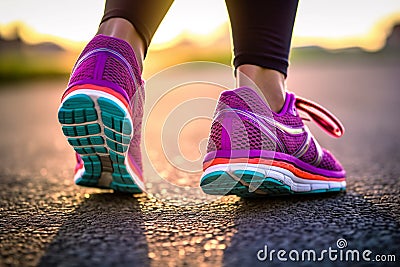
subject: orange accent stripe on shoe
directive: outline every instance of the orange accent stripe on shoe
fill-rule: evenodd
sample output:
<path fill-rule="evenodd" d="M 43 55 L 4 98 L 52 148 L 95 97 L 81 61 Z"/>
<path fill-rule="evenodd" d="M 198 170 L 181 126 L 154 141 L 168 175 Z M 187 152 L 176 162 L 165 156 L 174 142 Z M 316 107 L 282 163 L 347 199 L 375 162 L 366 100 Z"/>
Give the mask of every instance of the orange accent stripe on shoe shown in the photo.
<path fill-rule="evenodd" d="M 100 91 L 107 93 L 112 95 L 121 101 L 131 114 L 132 114 L 131 109 L 127 100 L 119 93 L 109 88 L 101 86 L 99 86 L 91 84 L 85 84 L 81 85 L 77 85 L 72 87 L 68 90 L 66 94 L 64 94 L 61 100 L 62 102 L 64 99 L 68 94 L 77 90 L 86 89 Z"/>
<path fill-rule="evenodd" d="M 260 164 L 274 166 L 283 168 L 290 171 L 298 177 L 304 179 L 312 180 L 333 181 L 345 181 L 345 178 L 339 178 L 327 177 L 315 174 L 310 173 L 300 169 L 289 163 L 281 161 L 267 159 L 257 158 L 237 158 L 233 159 L 221 158 L 216 158 L 212 160 L 204 163 L 203 168 L 204 172 L 208 168 L 212 166 L 220 164 L 237 163 L 241 163 Z"/>

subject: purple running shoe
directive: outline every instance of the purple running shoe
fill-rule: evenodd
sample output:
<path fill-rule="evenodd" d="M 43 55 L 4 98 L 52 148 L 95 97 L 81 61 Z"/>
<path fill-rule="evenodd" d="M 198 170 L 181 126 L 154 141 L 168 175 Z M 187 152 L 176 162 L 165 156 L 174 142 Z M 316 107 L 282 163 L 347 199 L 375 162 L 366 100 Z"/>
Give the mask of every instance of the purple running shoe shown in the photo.
<path fill-rule="evenodd" d="M 339 137 L 345 132 L 342 124 L 328 111 L 314 102 L 298 97 L 291 93 L 287 93 L 285 103 L 281 111 L 277 114 L 271 111 L 264 100 L 254 90 L 245 87 L 223 92 L 220 96 L 211 128 L 206 156 L 203 165 L 204 172 L 202 176 L 200 185 L 205 193 L 216 195 L 234 194 L 242 197 L 271 196 L 305 193 L 316 193 L 344 191 L 346 186 L 345 172 L 340 164 L 329 151 L 321 148 L 297 112 L 302 111 L 322 128 L 334 137 Z"/>
<path fill-rule="evenodd" d="M 129 193 L 141 193 L 144 188 L 140 145 L 144 98 L 144 89 L 139 66 L 132 48 L 127 42 L 119 39 L 102 35 L 98 35 L 90 41 L 81 54 L 73 69 L 68 86 L 62 97 L 58 113 L 58 119 L 62 126 L 62 130 L 69 143 L 76 152 L 75 183 L 82 186 L 113 189 L 117 191 Z"/>

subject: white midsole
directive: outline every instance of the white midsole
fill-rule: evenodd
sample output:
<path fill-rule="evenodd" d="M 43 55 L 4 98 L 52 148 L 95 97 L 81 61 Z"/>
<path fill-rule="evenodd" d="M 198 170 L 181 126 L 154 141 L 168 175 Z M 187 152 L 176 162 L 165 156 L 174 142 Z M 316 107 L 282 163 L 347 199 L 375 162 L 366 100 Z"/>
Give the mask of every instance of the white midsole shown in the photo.
<path fill-rule="evenodd" d="M 132 132 L 130 135 L 131 139 L 133 135 L 133 124 L 131 116 L 129 112 L 123 103 L 119 99 L 112 95 L 105 92 L 95 90 L 87 89 L 79 89 L 68 94 L 62 102 L 60 108 L 66 100 L 75 95 L 83 94 L 88 96 L 92 99 L 95 104 L 95 108 L 98 115 L 102 113 L 98 105 L 97 100 L 100 96 L 101 97 L 107 98 L 111 100 L 121 108 L 126 114 L 125 118 L 129 120 L 132 126 Z M 117 152 L 116 153 L 124 156 L 125 158 L 124 163 L 127 171 L 133 179 L 137 186 L 143 191 L 145 190 L 144 184 L 135 173 L 131 168 L 129 162 L 127 155 L 128 152 L 123 153 Z M 84 164 L 81 166 L 83 167 L 78 170 L 74 176 L 74 181 L 80 178 L 84 174 L 85 170 Z M 101 133 L 93 136 L 101 136 L 104 138 L 108 138 L 104 133 L 105 126 L 99 121 L 99 117 L 97 121 L 98 121 L 101 128 Z M 77 136 L 76 138 L 81 138 L 81 136 Z M 127 151 L 129 151 L 129 143 Z M 106 142 L 104 145 L 107 146 Z M 74 126 L 73 124 L 69 126 Z"/>
<path fill-rule="evenodd" d="M 298 192 L 308 191 L 320 189 L 342 188 L 346 188 L 346 181 L 330 181 L 314 180 L 301 178 L 297 176 L 290 171 L 280 167 L 273 166 L 260 164 L 244 163 L 232 163 L 228 164 L 221 164 L 215 165 L 210 167 L 205 170 L 202 176 L 203 177 L 213 172 L 222 171 L 227 172 L 229 175 L 238 170 L 244 170 L 253 171 L 261 173 L 266 177 L 270 177 L 279 181 L 291 187 L 291 190 Z M 262 184 L 260 183 L 258 186 Z"/>
<path fill-rule="evenodd" d="M 87 89 L 80 89 L 70 93 L 65 97 L 61 103 L 60 108 L 66 100 L 71 97 L 79 94 L 83 94 L 88 96 L 94 101 L 97 112 L 101 111 L 98 108 L 97 104 L 97 100 L 99 97 L 103 97 L 107 98 L 111 100 L 115 103 L 122 109 L 124 110 L 127 115 L 126 117 L 131 123 L 132 126 L 133 124 L 132 119 L 130 114 L 128 110 L 125 106 L 119 99 L 112 95 L 102 91 Z"/>

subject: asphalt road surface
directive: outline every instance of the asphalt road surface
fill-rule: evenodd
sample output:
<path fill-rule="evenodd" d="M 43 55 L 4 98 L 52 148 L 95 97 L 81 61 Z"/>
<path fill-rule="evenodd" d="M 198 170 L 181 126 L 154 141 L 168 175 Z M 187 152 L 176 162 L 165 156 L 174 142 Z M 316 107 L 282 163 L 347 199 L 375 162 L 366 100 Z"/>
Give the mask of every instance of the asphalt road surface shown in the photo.
<path fill-rule="evenodd" d="M 328 266 L 360 265 L 371 266 L 400 266 L 400 138 L 399 113 L 400 95 L 400 63 L 375 60 L 362 59 L 328 62 L 295 64 L 291 67 L 288 84 L 290 89 L 303 96 L 317 101 L 333 111 L 344 123 L 347 131 L 342 139 L 333 140 L 314 127 L 313 131 L 323 145 L 332 151 L 342 162 L 348 173 L 347 193 L 267 199 L 246 199 L 230 196 L 194 205 L 185 205 L 185 199 L 173 203 L 144 195 L 120 195 L 111 191 L 77 187 L 72 180 L 74 155 L 61 132 L 56 115 L 59 99 L 66 81 L 37 82 L 3 85 L 0 91 L 0 183 L 0 266 L 288 266 L 293 265 L 296 254 L 315 250 L 319 259 L 323 250 L 327 250 L 323 262 L 303 261 L 298 264 L 305 266 L 321 264 Z M 260 262 L 256 254 L 263 258 L 265 247 L 268 255 L 273 250 L 285 250 L 287 262 L 279 260 L 275 251 L 272 263 L 269 257 Z M 345 261 L 348 250 L 359 251 L 360 262 Z M 371 262 L 361 258 L 365 249 L 372 252 L 364 254 Z M 377 262 L 390 259 L 394 254 L 396 262 Z M 171 169 L 166 165 L 163 173 L 172 174 Z M 334 261 L 328 257 L 329 250 L 337 250 L 331 253 Z"/>

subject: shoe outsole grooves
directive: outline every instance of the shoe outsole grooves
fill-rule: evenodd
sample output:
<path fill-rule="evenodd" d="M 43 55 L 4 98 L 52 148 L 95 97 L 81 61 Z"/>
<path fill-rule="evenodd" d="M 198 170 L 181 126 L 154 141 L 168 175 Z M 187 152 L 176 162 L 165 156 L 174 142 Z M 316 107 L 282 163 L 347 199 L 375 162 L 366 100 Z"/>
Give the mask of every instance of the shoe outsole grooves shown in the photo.
<path fill-rule="evenodd" d="M 133 178 L 127 169 L 126 162 L 127 153 L 132 136 L 133 127 L 132 122 L 129 118 L 127 112 L 112 100 L 102 95 L 79 93 L 67 96 L 60 106 L 58 113 L 58 119 L 62 126 L 62 130 L 69 143 L 80 156 L 83 159 L 84 171 L 76 174 L 75 183 L 82 186 L 112 189 L 119 192 L 128 193 L 142 193 L 142 191 Z"/>
<path fill-rule="evenodd" d="M 284 181 L 271 177 L 269 177 L 260 172 L 247 170 L 236 170 L 234 171 L 214 171 L 207 174 L 202 177 L 200 185 L 204 193 L 212 195 L 235 195 L 246 198 L 263 197 L 271 197 L 303 194 L 329 193 L 345 191 L 345 187 L 336 187 L 313 189 L 311 184 L 309 186 L 309 190 L 303 189 L 305 191 L 296 191 L 291 188 L 295 187 L 293 181 L 289 186 L 285 181 L 289 179 L 292 181 L 289 177 L 285 177 Z"/>

